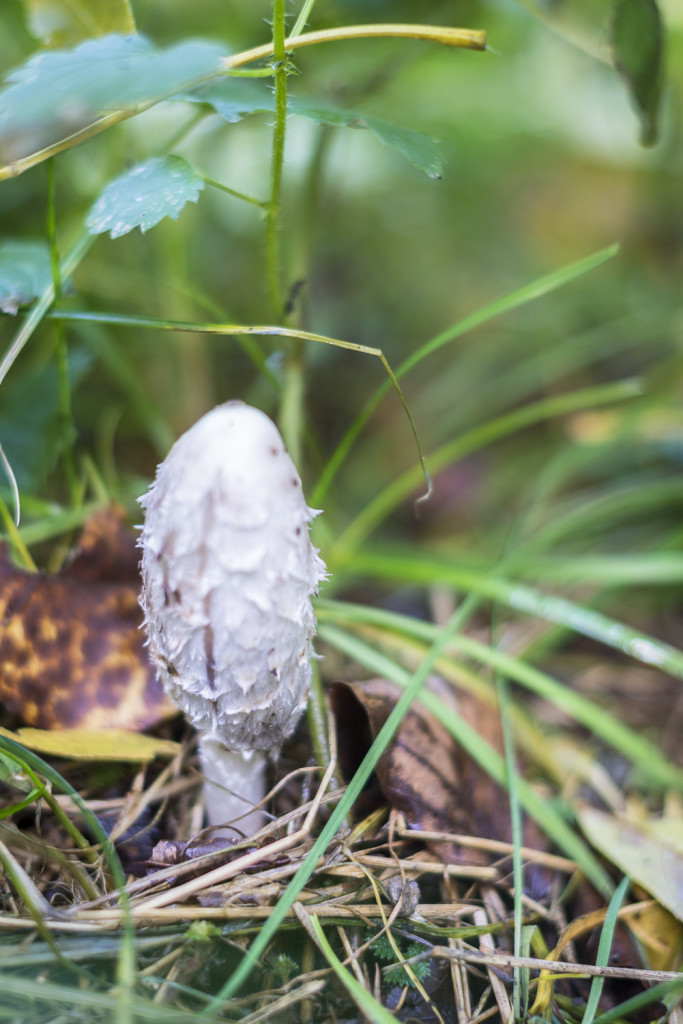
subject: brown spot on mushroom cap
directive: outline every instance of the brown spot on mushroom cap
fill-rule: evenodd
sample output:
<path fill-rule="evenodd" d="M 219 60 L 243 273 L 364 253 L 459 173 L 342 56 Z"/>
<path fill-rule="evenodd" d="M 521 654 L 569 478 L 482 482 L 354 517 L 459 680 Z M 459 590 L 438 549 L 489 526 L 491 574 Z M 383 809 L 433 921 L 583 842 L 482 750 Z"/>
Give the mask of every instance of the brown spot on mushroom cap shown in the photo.
<path fill-rule="evenodd" d="M 133 532 L 125 529 L 120 513 L 109 508 L 86 523 L 82 544 L 66 568 L 56 576 L 27 573 L 11 565 L 4 551 L 0 555 L 0 701 L 8 712 L 28 725 L 46 729 L 74 727 L 144 729 L 175 713 L 175 708 L 157 680 L 140 629 L 142 613 L 138 603 L 138 556 Z"/>

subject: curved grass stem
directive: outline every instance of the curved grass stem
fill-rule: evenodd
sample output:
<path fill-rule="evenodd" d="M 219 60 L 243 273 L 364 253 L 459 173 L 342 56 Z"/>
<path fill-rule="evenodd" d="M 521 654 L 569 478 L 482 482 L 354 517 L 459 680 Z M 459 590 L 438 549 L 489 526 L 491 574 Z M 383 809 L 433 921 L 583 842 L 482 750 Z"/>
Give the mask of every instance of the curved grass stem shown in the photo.
<path fill-rule="evenodd" d="M 376 357 L 380 360 L 398 396 L 408 419 L 416 446 L 419 463 L 418 482 L 421 472 L 428 489 L 418 500 L 425 500 L 430 496 L 432 485 L 416 426 L 396 376 L 381 349 L 355 343 L 289 327 L 273 325 L 243 325 L 176 321 L 145 317 L 137 317 L 115 314 L 80 311 L 60 311 L 53 313 L 62 319 L 88 322 L 105 323 L 172 331 L 181 331 L 236 336 L 279 336 L 325 344 Z"/>

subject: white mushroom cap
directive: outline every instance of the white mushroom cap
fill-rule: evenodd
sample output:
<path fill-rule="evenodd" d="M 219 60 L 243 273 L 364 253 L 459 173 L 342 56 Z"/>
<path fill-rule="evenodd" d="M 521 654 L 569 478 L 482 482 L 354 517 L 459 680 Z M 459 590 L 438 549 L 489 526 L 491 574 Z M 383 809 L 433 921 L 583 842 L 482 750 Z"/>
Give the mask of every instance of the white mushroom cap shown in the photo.
<path fill-rule="evenodd" d="M 316 513 L 305 504 L 300 478 L 273 423 L 261 411 L 232 401 L 206 414 L 174 444 L 148 493 L 140 501 L 147 511 L 141 536 L 143 589 L 141 598 L 151 653 L 168 693 L 203 736 L 233 750 L 279 750 L 282 740 L 293 731 L 307 698 L 315 621 L 310 601 L 326 569 L 309 539 L 309 523 Z"/>

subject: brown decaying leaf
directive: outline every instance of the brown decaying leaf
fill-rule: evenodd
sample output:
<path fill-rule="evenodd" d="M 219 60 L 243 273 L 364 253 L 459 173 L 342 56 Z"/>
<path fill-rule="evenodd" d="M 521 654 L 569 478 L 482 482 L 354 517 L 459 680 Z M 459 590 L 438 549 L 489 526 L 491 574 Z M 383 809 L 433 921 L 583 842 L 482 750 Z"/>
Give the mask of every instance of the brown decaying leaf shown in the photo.
<path fill-rule="evenodd" d="M 393 741 L 379 760 L 375 771 L 382 792 L 393 808 L 403 812 L 410 826 L 426 831 L 446 832 L 509 840 L 509 814 L 505 795 L 456 743 L 452 736 L 435 717 L 417 703 L 405 716 Z M 344 773 L 350 778 L 403 692 L 398 687 L 383 678 L 359 683 L 336 683 L 331 690 L 332 703 L 337 721 L 340 762 Z M 454 844 L 438 843 L 434 850 L 446 861 L 457 862 L 487 859 L 478 851 L 462 851 Z M 486 732 L 497 732 L 496 715 L 491 710 L 469 704 L 466 710 L 468 718 L 486 714 Z"/>
<path fill-rule="evenodd" d="M 114 727 L 143 730 L 176 713 L 158 681 L 146 650 L 140 627 L 142 616 L 138 601 L 139 578 L 134 534 L 125 529 L 121 513 L 111 507 L 93 515 L 84 528 L 80 546 L 66 567 L 56 576 L 27 573 L 10 564 L 4 551 L 0 563 L 0 701 L 8 712 L 26 724 L 45 729 L 74 728 L 102 729 Z"/>

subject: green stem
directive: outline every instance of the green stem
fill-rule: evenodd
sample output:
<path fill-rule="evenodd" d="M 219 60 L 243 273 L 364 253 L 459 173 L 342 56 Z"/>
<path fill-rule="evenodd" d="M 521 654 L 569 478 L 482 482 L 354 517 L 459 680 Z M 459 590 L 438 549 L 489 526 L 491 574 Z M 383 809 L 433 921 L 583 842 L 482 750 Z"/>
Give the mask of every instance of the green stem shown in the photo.
<path fill-rule="evenodd" d="M 68 361 L 68 351 L 64 322 L 58 320 L 56 326 L 56 352 L 59 387 L 58 410 L 60 425 L 60 434 L 65 438 L 64 463 L 69 493 L 72 504 L 76 504 L 78 499 L 78 482 L 73 453 L 73 444 L 76 434 L 72 413 Z M 54 157 L 47 161 L 48 210 L 47 227 L 50 246 L 55 307 L 61 307 L 62 291 L 62 280 L 56 234 L 56 212 L 54 166 Z"/>
<path fill-rule="evenodd" d="M 268 209 L 268 203 L 231 188 L 203 175 L 202 180 L 207 184 L 233 197 L 263 209 Z"/>
<path fill-rule="evenodd" d="M 132 317 L 127 315 L 79 311 L 59 311 L 55 317 L 66 320 L 99 323 L 114 323 L 132 327 L 136 326 L 171 331 L 179 330 L 200 333 L 211 333 L 219 335 L 274 336 L 293 338 L 325 344 L 330 344 L 340 348 L 373 356 L 379 359 L 396 392 L 408 420 L 415 441 L 420 467 L 427 485 L 427 490 L 421 501 L 431 493 L 431 484 L 415 423 L 397 379 L 381 349 L 362 345 L 355 343 L 289 327 L 272 325 L 265 326 L 204 323 L 191 323 L 147 317 Z M 2 368 L 0 365 L 0 381 Z"/>
<path fill-rule="evenodd" d="M 287 55 L 285 45 L 285 0 L 273 0 L 273 61 L 275 114 L 271 161 L 271 188 L 266 223 L 266 256 L 267 276 L 271 307 L 276 320 L 286 321 L 288 314 L 283 301 L 281 288 L 282 268 L 281 263 L 280 230 L 281 200 L 287 113 Z M 302 415 L 304 391 L 304 369 L 303 346 L 301 341 L 288 348 L 285 356 L 284 381 L 280 413 L 280 426 L 285 443 L 295 464 L 300 464 L 301 456 Z"/>
<path fill-rule="evenodd" d="M 98 854 L 93 848 L 91 844 L 83 835 L 54 796 L 49 787 L 46 787 L 42 796 L 52 812 L 74 843 L 78 850 L 82 852 L 88 862 L 92 865 L 96 864 L 98 859 Z"/>
<path fill-rule="evenodd" d="M 30 572 L 37 572 L 38 570 L 22 537 L 15 521 L 12 517 L 3 498 L 0 495 L 0 519 L 4 525 L 7 537 L 10 541 L 15 556 L 18 560 L 21 567 Z"/>
<path fill-rule="evenodd" d="M 316 1 L 317 0 L 305 0 L 305 1 L 294 26 L 290 35 L 290 39 L 298 37 L 302 32 L 310 16 L 311 11 Z"/>
<path fill-rule="evenodd" d="M 305 396 L 305 369 L 304 346 L 302 340 L 296 340 L 286 351 L 284 363 L 284 375 L 279 426 L 288 451 L 295 465 L 301 466 L 301 440 L 303 429 L 303 412 Z"/>
<path fill-rule="evenodd" d="M 331 759 L 327 727 L 327 709 L 325 694 L 317 664 L 313 662 L 309 698 L 307 706 L 307 721 L 315 758 L 318 765 L 325 771 Z"/>
<path fill-rule="evenodd" d="M 272 51 L 273 57 L 275 114 L 271 158 L 271 186 L 266 225 L 266 256 L 267 278 L 272 310 L 276 321 L 283 317 L 283 306 L 280 281 L 280 254 L 279 237 L 282 181 L 286 128 L 287 106 L 287 57 L 285 47 L 285 0 L 273 0 L 273 32 Z"/>

